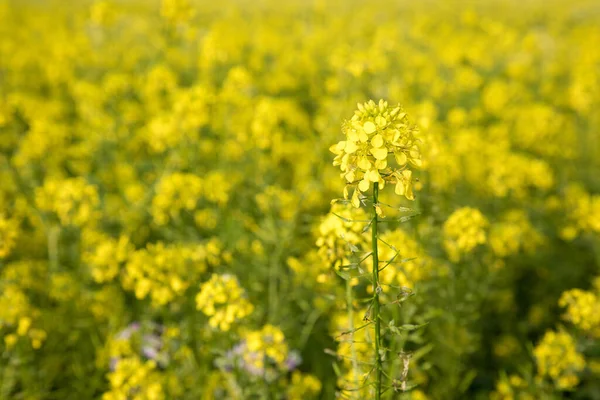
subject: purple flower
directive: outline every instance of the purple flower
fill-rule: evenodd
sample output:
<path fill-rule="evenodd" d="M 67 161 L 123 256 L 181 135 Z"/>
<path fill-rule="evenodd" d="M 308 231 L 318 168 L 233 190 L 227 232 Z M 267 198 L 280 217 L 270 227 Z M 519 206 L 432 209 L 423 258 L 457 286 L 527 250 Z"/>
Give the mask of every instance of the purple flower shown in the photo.
<path fill-rule="evenodd" d="M 144 346 L 142 349 L 142 354 L 147 358 L 153 360 L 157 360 L 158 356 L 159 356 L 158 352 L 155 348 L 147 346 Z"/>
<path fill-rule="evenodd" d="M 302 358 L 298 351 L 294 350 L 291 350 L 285 362 L 285 364 L 288 370 L 293 370 L 297 368 L 302 362 Z"/>

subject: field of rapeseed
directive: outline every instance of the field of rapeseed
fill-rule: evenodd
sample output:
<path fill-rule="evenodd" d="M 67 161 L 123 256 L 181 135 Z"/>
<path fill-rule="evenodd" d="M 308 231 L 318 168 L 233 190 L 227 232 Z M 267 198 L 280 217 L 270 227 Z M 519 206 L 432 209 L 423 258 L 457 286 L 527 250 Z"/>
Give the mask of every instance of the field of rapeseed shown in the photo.
<path fill-rule="evenodd" d="M 308 400 L 313 399 L 600 399 L 600 2 L 589 0 L 394 1 L 390 0 L 223 0 L 0 0 L 0 399 L 113 400 L 214 399 Z"/>

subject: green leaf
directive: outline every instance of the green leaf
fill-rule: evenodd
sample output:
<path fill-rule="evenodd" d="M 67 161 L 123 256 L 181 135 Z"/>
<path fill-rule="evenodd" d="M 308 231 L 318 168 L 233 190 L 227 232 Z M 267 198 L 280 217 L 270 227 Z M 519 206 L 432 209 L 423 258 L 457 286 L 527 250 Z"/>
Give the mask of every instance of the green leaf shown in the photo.
<path fill-rule="evenodd" d="M 341 271 L 337 269 L 334 269 L 335 273 L 343 279 L 345 280 L 349 280 L 351 277 L 349 273 L 344 271 Z"/>
<path fill-rule="evenodd" d="M 429 322 L 422 324 L 418 325 L 410 324 L 405 324 L 400 326 L 399 329 L 405 331 L 413 331 L 423 327 L 427 325 L 428 323 Z"/>

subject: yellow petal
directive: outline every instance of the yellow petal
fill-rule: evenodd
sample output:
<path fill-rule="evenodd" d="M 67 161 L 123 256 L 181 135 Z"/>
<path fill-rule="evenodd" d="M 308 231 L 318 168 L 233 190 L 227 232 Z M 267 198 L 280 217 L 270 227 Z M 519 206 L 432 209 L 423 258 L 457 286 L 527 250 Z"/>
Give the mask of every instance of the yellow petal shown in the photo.
<path fill-rule="evenodd" d="M 382 135 L 378 134 L 376 134 L 371 140 L 371 145 L 376 148 L 382 147 L 384 143 L 384 141 Z"/>
<path fill-rule="evenodd" d="M 365 179 L 364 179 L 359 182 L 358 187 L 361 192 L 365 192 L 369 190 L 370 184 L 369 180 Z"/>
<path fill-rule="evenodd" d="M 412 162 L 410 163 L 417 167 L 421 167 L 422 165 L 422 160 L 420 159 L 414 159 L 412 158 L 408 161 Z"/>
<path fill-rule="evenodd" d="M 351 154 L 357 151 L 358 149 L 358 147 L 355 142 L 351 141 L 347 141 L 345 144 L 345 148 L 344 150 L 347 154 Z"/>
<path fill-rule="evenodd" d="M 378 171 L 375 169 L 371 169 L 373 170 L 369 170 L 365 175 L 365 179 L 367 179 L 372 182 L 377 182 L 380 180 L 380 176 Z"/>
<path fill-rule="evenodd" d="M 355 177 L 355 174 L 353 170 L 349 172 L 344 176 L 349 183 L 354 181 Z"/>
<path fill-rule="evenodd" d="M 375 168 L 380 169 L 378 170 L 385 169 L 387 166 L 387 159 L 383 159 L 385 160 L 376 160 L 375 163 Z"/>
<path fill-rule="evenodd" d="M 410 150 L 410 157 L 413 158 L 420 158 L 420 152 L 418 148 L 419 147 L 413 146 Z"/>
<path fill-rule="evenodd" d="M 388 152 L 387 148 L 383 147 L 385 148 L 371 148 L 370 151 L 373 156 L 378 160 L 382 160 L 387 158 Z"/>
<path fill-rule="evenodd" d="M 381 128 L 383 127 L 387 124 L 387 120 L 385 118 L 381 116 L 377 116 L 375 120 L 376 124 Z"/>
<path fill-rule="evenodd" d="M 355 208 L 359 208 L 360 206 L 360 202 L 358 194 L 360 192 L 357 190 L 355 190 L 352 197 L 351 202 L 351 203 Z"/>
<path fill-rule="evenodd" d="M 407 161 L 407 156 L 402 152 L 399 152 L 395 153 L 395 158 L 397 163 L 402 166 L 403 165 L 405 165 Z"/>
<path fill-rule="evenodd" d="M 371 134 L 376 131 L 376 127 L 374 123 L 370 121 L 368 121 L 364 123 L 363 128 L 366 134 Z"/>
<path fill-rule="evenodd" d="M 336 144 L 331 146 L 329 149 L 332 153 L 336 154 L 340 154 L 343 150 L 346 144 L 346 142 L 345 141 L 341 141 Z"/>
<path fill-rule="evenodd" d="M 333 161 L 333 165 L 336 166 L 341 164 L 341 161 L 343 157 L 341 154 L 340 154 L 336 156 Z"/>
<path fill-rule="evenodd" d="M 351 129 L 349 129 L 347 133 L 347 138 L 349 141 L 353 141 L 355 142 L 359 140 L 359 136 L 357 132 L 355 130 Z"/>
<path fill-rule="evenodd" d="M 346 171 L 348 166 L 349 160 L 349 154 L 345 154 L 341 159 L 340 168 L 342 171 Z"/>
<path fill-rule="evenodd" d="M 359 135 L 359 140 L 363 143 L 367 142 L 368 138 L 368 136 L 365 132 L 361 132 L 357 135 Z"/>
<path fill-rule="evenodd" d="M 359 168 L 366 171 L 367 170 L 371 169 L 371 164 L 369 160 L 365 157 L 360 157 L 357 164 Z"/>
<path fill-rule="evenodd" d="M 396 194 L 401 196 L 404 195 L 405 191 L 405 186 L 403 182 L 401 181 L 396 182 L 395 191 Z"/>
<path fill-rule="evenodd" d="M 407 185 L 405 196 L 406 198 L 410 200 L 414 200 L 414 196 L 412 188 L 412 182 L 409 182 Z"/>

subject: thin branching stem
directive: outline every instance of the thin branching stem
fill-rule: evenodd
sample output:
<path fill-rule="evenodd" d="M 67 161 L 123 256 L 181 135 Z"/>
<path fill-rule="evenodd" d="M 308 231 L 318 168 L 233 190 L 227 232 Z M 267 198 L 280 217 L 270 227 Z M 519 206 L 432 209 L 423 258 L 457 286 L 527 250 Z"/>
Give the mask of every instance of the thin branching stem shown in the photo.
<path fill-rule="evenodd" d="M 373 222 L 371 225 L 372 236 L 373 274 L 373 319 L 375 326 L 375 400 L 381 400 L 381 394 L 382 361 L 380 351 L 381 334 L 380 327 L 379 280 L 378 242 L 378 233 L 377 229 L 378 225 L 378 218 L 375 207 L 373 207 Z M 373 204 L 378 204 L 379 187 L 378 182 L 375 182 L 373 189 Z"/>

